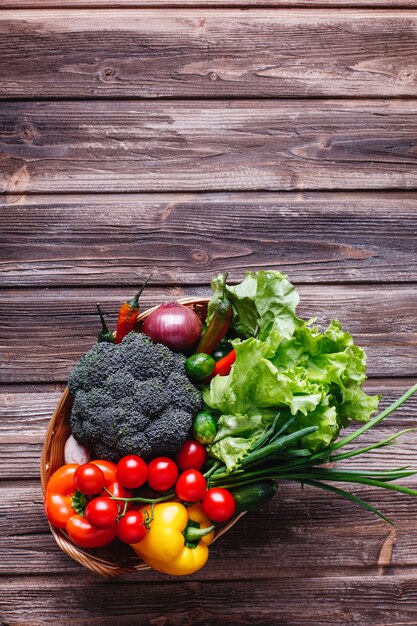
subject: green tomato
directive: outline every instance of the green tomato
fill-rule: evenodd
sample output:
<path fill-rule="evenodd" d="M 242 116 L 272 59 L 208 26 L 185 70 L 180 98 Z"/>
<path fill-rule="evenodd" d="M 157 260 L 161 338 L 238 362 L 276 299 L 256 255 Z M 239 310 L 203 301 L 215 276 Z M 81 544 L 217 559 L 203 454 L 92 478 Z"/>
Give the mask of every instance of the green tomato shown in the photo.
<path fill-rule="evenodd" d="M 206 379 L 211 374 L 213 370 L 215 365 L 215 361 L 210 355 L 203 353 L 197 353 L 187 358 L 185 362 L 185 369 L 188 376 L 192 381 L 200 382 Z"/>
<path fill-rule="evenodd" d="M 207 445 L 212 443 L 217 433 L 217 422 L 213 415 L 207 411 L 200 411 L 194 416 L 193 421 L 193 425 L 192 430 L 195 440 L 202 444 Z"/>

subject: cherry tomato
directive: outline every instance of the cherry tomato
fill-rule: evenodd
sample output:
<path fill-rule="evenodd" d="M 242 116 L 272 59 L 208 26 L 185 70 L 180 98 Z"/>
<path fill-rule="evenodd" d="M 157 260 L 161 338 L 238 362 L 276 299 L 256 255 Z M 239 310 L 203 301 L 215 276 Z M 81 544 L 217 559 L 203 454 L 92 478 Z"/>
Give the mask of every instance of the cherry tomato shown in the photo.
<path fill-rule="evenodd" d="M 123 542 L 131 544 L 138 543 L 144 539 L 147 533 L 147 531 L 142 513 L 138 510 L 131 510 L 121 517 L 117 525 L 117 537 Z"/>
<path fill-rule="evenodd" d="M 84 494 L 89 495 L 93 495 L 99 493 L 105 485 L 106 480 L 103 471 L 95 464 L 91 463 L 87 463 L 79 466 L 74 475 L 74 483 L 76 488 Z"/>
<path fill-rule="evenodd" d="M 97 529 L 107 529 L 113 527 L 116 523 L 119 512 L 118 506 L 115 501 L 108 497 L 97 497 L 90 501 L 87 506 L 85 512 L 85 516 L 88 522 Z"/>
<path fill-rule="evenodd" d="M 79 546 L 87 548 L 96 548 L 104 546 L 112 542 L 116 536 L 116 525 L 107 529 L 98 529 L 92 526 L 85 518 L 75 513 L 67 522 L 66 527 L 67 532 L 71 539 Z"/>
<path fill-rule="evenodd" d="M 218 522 L 223 522 L 229 519 L 235 513 L 235 501 L 231 492 L 223 488 L 210 488 L 205 494 L 202 501 L 202 507 L 205 514 L 212 520 Z"/>
<path fill-rule="evenodd" d="M 148 483 L 151 488 L 157 491 L 165 491 L 171 488 L 176 482 L 178 475 L 178 467 L 172 459 L 165 457 L 157 457 L 148 464 Z"/>
<path fill-rule="evenodd" d="M 129 498 L 133 497 L 132 492 L 124 488 L 120 483 L 116 482 L 112 482 L 105 487 L 113 496 L 120 498 Z M 122 500 L 119 501 L 115 500 L 120 513 L 122 512 L 126 503 Z M 103 490 L 100 495 L 105 498 L 111 499 L 107 491 Z M 131 508 L 132 503 L 128 503 L 127 509 Z"/>
<path fill-rule="evenodd" d="M 207 455 L 205 447 L 196 441 L 192 440 L 187 440 L 183 445 L 177 454 L 176 459 L 178 466 L 183 470 L 193 469 L 200 470 L 204 466 Z"/>
<path fill-rule="evenodd" d="M 126 488 L 139 488 L 147 481 L 147 466 L 144 460 L 140 457 L 136 455 L 129 455 L 124 457 L 118 462 L 116 472 L 117 481 Z"/>
<path fill-rule="evenodd" d="M 176 493 L 179 499 L 186 502 L 196 502 L 202 499 L 206 491 L 206 479 L 198 470 L 190 469 L 183 472 L 179 477 L 176 484 Z"/>
<path fill-rule="evenodd" d="M 106 485 L 112 483 L 116 481 L 116 464 L 106 460 L 94 460 L 90 462 L 99 467 L 103 472 L 105 476 L 106 481 Z"/>

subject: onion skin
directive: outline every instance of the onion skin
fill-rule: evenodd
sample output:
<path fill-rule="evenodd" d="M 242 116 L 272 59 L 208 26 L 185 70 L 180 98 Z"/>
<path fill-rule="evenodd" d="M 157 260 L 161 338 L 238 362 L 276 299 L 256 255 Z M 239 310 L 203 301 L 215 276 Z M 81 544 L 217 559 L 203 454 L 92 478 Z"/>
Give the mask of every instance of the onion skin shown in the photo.
<path fill-rule="evenodd" d="M 90 450 L 84 445 L 79 442 L 71 435 L 70 435 L 65 444 L 64 450 L 64 454 L 65 464 L 69 464 L 73 463 L 81 465 L 89 462 L 92 458 Z"/>
<path fill-rule="evenodd" d="M 185 352 L 192 349 L 201 337 L 201 322 L 197 315 L 192 309 L 181 304 L 175 301 L 171 301 L 161 305 L 146 318 L 144 323 L 143 330 L 146 335 L 155 342 L 163 344 L 175 352 Z"/>

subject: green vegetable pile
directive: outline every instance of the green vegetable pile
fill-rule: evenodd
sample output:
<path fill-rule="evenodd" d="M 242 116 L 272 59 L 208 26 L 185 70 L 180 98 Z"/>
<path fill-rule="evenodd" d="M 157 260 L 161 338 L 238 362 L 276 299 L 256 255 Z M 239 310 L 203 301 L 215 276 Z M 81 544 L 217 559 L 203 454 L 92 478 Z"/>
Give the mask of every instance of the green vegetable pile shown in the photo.
<path fill-rule="evenodd" d="M 115 462 L 125 455 L 138 454 L 146 460 L 162 454 L 173 456 L 186 440 L 192 424 L 192 416 L 201 407 L 201 393 L 187 378 L 184 367 L 185 357 L 175 353 L 165 346 L 152 341 L 142 333 L 129 332 L 120 344 L 105 342 L 95 344 L 79 361 L 69 376 L 68 386 L 74 398 L 70 421 L 72 434 L 92 451 L 95 457 Z"/>
<path fill-rule="evenodd" d="M 331 444 L 337 437 L 342 426 L 347 426 L 351 418 L 365 423 L 378 407 L 378 396 L 369 396 L 360 388 L 366 377 L 366 359 L 364 351 L 353 343 L 351 335 L 343 330 L 340 323 L 334 319 L 322 334 L 313 324 L 313 320 L 306 322 L 295 315 L 299 299 L 295 289 L 282 273 L 270 271 L 261 271 L 256 274 L 249 273 L 241 284 L 234 287 L 226 287 L 227 296 L 232 302 L 234 311 L 233 328 L 240 337 L 232 342 L 236 352 L 236 361 L 230 375 L 215 377 L 202 396 L 209 407 L 219 412 L 219 431 L 210 452 L 225 463 L 228 469 L 236 467 L 259 436 L 263 434 L 279 410 L 278 428 L 288 423 L 283 432 L 288 433 L 304 428 L 316 427 L 301 438 L 301 445 L 308 451 L 315 452 Z M 223 289 L 222 276 L 213 281 L 214 295 L 210 303 L 209 315 Z"/>
<path fill-rule="evenodd" d="M 260 479 L 287 479 L 333 491 L 358 503 L 387 519 L 370 505 L 344 490 L 328 484 L 329 481 L 367 484 L 417 495 L 417 492 L 391 482 L 415 473 L 407 469 L 376 471 L 331 469 L 318 467 L 325 463 L 343 460 L 389 444 L 403 432 L 368 447 L 338 452 L 405 402 L 417 389 L 417 384 L 394 404 L 371 420 L 371 415 L 378 410 L 379 396 L 368 396 L 361 387 L 366 378 L 366 357 L 364 351 L 354 343 L 351 335 L 334 319 L 323 333 L 314 324 L 314 320 L 304 321 L 297 316 L 298 294 L 285 275 L 275 271 L 261 271 L 247 274 L 244 280 L 236 286 L 225 285 L 222 274 L 212 281 L 213 295 L 209 305 L 207 322 L 224 296 L 233 304 L 232 328 L 235 338 L 230 340 L 236 353 L 236 360 L 228 375 L 215 377 L 202 389 L 205 408 L 217 419 L 217 433 L 209 448 L 209 454 L 217 460 L 212 467 L 209 484 L 231 488 L 256 482 Z M 338 440 L 340 430 L 354 420 L 365 424 L 348 436 Z"/>

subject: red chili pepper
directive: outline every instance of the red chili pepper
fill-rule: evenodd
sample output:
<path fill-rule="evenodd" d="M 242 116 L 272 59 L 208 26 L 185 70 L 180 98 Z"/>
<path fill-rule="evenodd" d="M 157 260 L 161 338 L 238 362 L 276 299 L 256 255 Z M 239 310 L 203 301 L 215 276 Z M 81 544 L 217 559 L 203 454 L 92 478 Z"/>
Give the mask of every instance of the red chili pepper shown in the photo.
<path fill-rule="evenodd" d="M 212 373 L 209 378 L 209 380 L 217 375 L 224 376 L 228 375 L 234 362 L 236 361 L 236 352 L 234 348 L 230 353 L 218 361 L 217 361 Z"/>
<path fill-rule="evenodd" d="M 152 273 L 145 281 L 137 293 L 133 298 L 122 305 L 119 311 L 116 334 L 115 343 L 119 344 L 128 333 L 134 330 L 137 320 L 139 312 L 139 298 L 144 289 L 152 276 Z"/>

